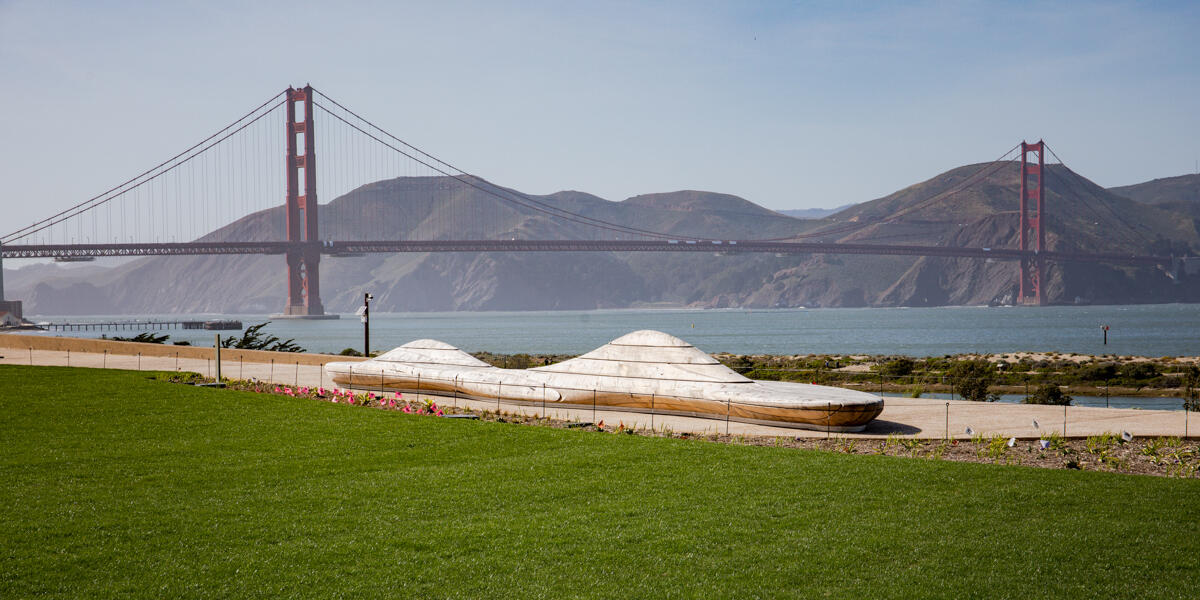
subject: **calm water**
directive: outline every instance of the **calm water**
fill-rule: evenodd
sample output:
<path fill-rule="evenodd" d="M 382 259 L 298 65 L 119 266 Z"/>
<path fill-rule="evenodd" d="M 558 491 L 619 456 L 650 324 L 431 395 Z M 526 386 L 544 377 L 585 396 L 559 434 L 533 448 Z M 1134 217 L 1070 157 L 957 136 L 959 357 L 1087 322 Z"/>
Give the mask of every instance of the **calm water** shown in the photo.
<path fill-rule="evenodd" d="M 1171 305 L 987 308 L 983 307 L 752 310 L 621 310 L 471 313 L 373 313 L 371 327 L 372 348 L 391 348 L 417 338 L 434 338 L 467 350 L 506 353 L 582 353 L 636 329 L 655 329 L 671 333 L 709 352 L 792 354 L 827 353 L 898 354 L 928 356 L 976 352 L 1049 351 L 1103 354 L 1162 356 L 1200 355 L 1200 305 Z M 282 338 L 290 338 L 311 351 L 337 352 L 346 347 L 362 348 L 362 327 L 357 317 L 346 315 L 335 321 L 273 321 L 266 330 Z M 211 345 L 213 332 L 170 330 L 171 339 Z M 31 320 L 57 322 L 127 320 L 131 317 L 83 317 L 33 316 Z M 185 318 L 236 318 L 248 325 L 269 320 L 267 315 L 190 315 Z M 50 333 L 45 334 L 99 337 L 103 332 Z M 1110 325 L 1108 346 L 1102 344 L 1101 325 Z"/>
<path fill-rule="evenodd" d="M 1183 410 L 1183 399 L 1174 397 L 1130 397 L 1118 396 L 1102 397 L 1081 396 L 1075 395 L 1071 406 L 1126 408 L 1134 408 L 1148 410 Z M 952 399 L 949 393 L 925 393 L 920 398 L 932 401 Z M 1006 394 L 1000 396 L 999 402 L 1019 404 L 1024 400 L 1024 395 L 1012 395 Z M 905 395 L 885 392 L 884 397 L 906 397 Z"/>

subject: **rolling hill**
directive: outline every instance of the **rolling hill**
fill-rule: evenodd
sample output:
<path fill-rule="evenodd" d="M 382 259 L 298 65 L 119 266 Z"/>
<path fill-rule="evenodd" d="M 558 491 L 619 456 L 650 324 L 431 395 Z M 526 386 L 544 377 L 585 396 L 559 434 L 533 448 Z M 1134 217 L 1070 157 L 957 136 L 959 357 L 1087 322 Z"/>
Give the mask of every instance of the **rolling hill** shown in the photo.
<path fill-rule="evenodd" d="M 1151 181 L 1133 185 L 1109 188 L 1114 194 L 1140 202 L 1187 215 L 1194 219 L 1200 219 L 1200 173 L 1180 176 L 1156 179 Z"/>
<path fill-rule="evenodd" d="M 591 309 L 655 305 L 730 307 L 930 306 L 1011 301 L 1015 294 L 1015 263 L 894 256 L 798 256 L 649 253 L 413 253 L 322 259 L 322 297 L 328 311 L 352 312 L 365 289 L 375 294 L 378 311 Z M 614 202 L 574 190 L 530 198 L 588 217 L 672 235 L 748 239 L 800 236 L 827 241 L 987 247 L 1017 247 L 1017 165 L 996 168 L 981 164 L 959 167 L 879 199 L 851 206 L 822 220 L 797 220 L 731 195 L 694 191 L 648 194 Z M 284 264 L 279 256 L 149 257 L 109 269 L 10 278 L 10 296 L 26 299 L 29 314 L 208 312 L 271 313 L 282 309 Z M 480 236 L 504 239 L 611 239 L 619 234 L 577 222 L 566 222 L 543 211 L 481 192 L 482 180 L 470 186 L 446 177 L 396 178 L 365 185 L 321 207 L 322 236 L 328 239 L 468 239 Z M 1200 248 L 1197 222 L 1167 207 L 1150 206 L 1106 190 L 1058 165 L 1051 165 L 1047 179 L 1047 243 L 1052 250 L 1160 253 Z M 1045 290 L 1051 302 L 1134 303 L 1200 300 L 1200 288 L 1195 281 L 1178 282 L 1161 270 L 1122 268 L 1091 264 L 1051 264 Z M 202 238 L 206 240 L 283 240 L 283 207 L 252 214 Z"/>

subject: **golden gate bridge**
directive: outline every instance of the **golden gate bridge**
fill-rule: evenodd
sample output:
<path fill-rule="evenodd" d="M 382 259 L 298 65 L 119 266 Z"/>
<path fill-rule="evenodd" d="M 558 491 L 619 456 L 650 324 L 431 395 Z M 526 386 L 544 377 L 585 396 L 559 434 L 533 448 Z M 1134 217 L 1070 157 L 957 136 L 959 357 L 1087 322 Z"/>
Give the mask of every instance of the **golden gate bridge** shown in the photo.
<path fill-rule="evenodd" d="M 1175 259 L 1168 256 L 1050 251 L 1046 246 L 1045 153 L 1051 149 L 1043 142 L 1021 143 L 945 192 L 883 217 L 859 222 L 829 224 L 782 237 L 734 239 L 656 231 L 568 209 L 544 198 L 527 195 L 474 176 L 402 140 L 312 87 L 286 89 L 235 121 L 186 150 L 99 195 L 0 237 L 0 258 L 50 258 L 67 261 L 108 257 L 255 254 L 283 255 L 286 265 L 284 315 L 316 319 L 325 315 L 320 296 L 321 256 L 401 252 L 676 252 L 896 255 L 1015 261 L 1019 304 L 1044 304 L 1043 285 L 1046 262 L 1094 262 L 1138 266 L 1170 266 Z M 874 224 L 892 222 L 985 180 L 1004 166 L 1017 160 L 1019 155 L 1018 242 L 1015 248 L 966 247 L 846 242 L 835 239 Z M 438 212 L 435 222 L 415 223 L 406 239 L 378 228 L 386 216 L 405 217 L 404 201 L 372 207 L 359 215 L 338 215 L 334 207 L 318 205 L 319 196 L 336 197 L 357 187 L 384 179 L 402 177 L 436 177 L 447 209 Z M 502 208 L 530 212 L 571 228 L 569 239 L 527 239 L 492 229 Z M 227 239 L 237 231 L 217 232 L 237 221 L 278 208 L 282 197 L 283 223 L 242 232 L 247 238 L 275 237 L 279 239 Z M 455 188 L 482 193 L 498 201 L 491 208 L 455 201 Z M 320 227 L 322 209 L 344 225 L 339 240 Z M 424 230 L 456 232 L 462 239 L 425 239 Z M 338 165 L 318 179 L 318 157 Z M 317 136 L 317 115 L 330 124 L 325 136 Z M 276 161 L 283 158 L 282 177 Z"/>

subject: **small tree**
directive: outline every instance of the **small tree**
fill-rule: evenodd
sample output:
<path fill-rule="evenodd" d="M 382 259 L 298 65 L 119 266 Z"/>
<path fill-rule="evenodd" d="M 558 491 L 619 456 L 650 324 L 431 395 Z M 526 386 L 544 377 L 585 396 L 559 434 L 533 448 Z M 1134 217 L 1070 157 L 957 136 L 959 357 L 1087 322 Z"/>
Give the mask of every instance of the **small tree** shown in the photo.
<path fill-rule="evenodd" d="M 1200 398 L 1197 398 L 1197 387 L 1200 387 L 1200 368 L 1194 365 L 1187 367 L 1183 374 L 1183 381 L 1185 388 L 1184 409 L 1189 411 L 1200 412 Z"/>
<path fill-rule="evenodd" d="M 279 352 L 305 352 L 306 350 L 296 345 L 293 339 L 282 341 L 276 336 L 260 332 L 270 321 L 247 327 L 241 338 L 230 336 L 221 340 L 221 346 L 225 348 L 260 350 Z"/>
<path fill-rule="evenodd" d="M 1073 398 L 1065 393 L 1056 385 L 1047 383 L 1040 386 L 1035 392 L 1024 399 L 1023 403 L 1030 404 L 1049 405 L 1068 406 L 1072 404 Z"/>
<path fill-rule="evenodd" d="M 955 363 L 947 373 L 948 377 L 958 393 L 965 400 L 981 402 L 994 402 L 1000 399 L 998 395 L 989 393 L 989 387 L 994 382 L 996 375 L 994 365 L 985 360 L 967 360 Z"/>
<path fill-rule="evenodd" d="M 143 343 L 162 344 L 170 337 L 167 334 L 159 335 L 148 332 L 143 332 L 131 337 L 125 337 L 115 336 L 111 339 L 115 341 L 136 342 Z"/>

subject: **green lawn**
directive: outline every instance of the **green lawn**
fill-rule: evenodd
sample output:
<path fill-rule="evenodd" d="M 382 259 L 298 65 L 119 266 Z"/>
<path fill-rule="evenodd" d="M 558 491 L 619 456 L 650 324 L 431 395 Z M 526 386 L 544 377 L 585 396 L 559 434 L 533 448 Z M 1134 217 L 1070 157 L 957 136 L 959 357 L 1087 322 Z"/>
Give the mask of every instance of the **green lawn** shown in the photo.
<path fill-rule="evenodd" d="M 0 597 L 179 597 L 700 597 L 1195 597 L 1200 579 L 1200 485 L 1197 481 L 801 451 L 433 418 L 274 396 L 188 387 L 149 380 L 146 373 L 73 369 L 0 366 Z"/>

